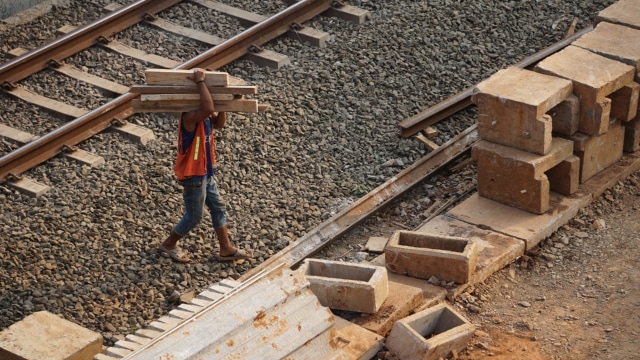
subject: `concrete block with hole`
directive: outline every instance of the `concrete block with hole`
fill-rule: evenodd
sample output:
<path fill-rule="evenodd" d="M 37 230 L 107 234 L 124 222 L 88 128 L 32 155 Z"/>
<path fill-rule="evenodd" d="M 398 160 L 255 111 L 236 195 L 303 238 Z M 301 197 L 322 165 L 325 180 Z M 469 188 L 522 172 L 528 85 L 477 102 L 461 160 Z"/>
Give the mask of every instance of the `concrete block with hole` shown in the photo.
<path fill-rule="evenodd" d="M 28 316 L 0 332 L 0 359 L 7 360 L 44 360 L 48 359 L 89 360 L 101 352 L 103 339 L 101 335 L 49 312 L 45 311 L 39 311 Z"/>
<path fill-rule="evenodd" d="M 535 67 L 535 71 L 545 74 L 552 75 L 571 80 L 573 84 L 573 93 L 580 99 L 580 118 L 578 127 L 579 131 L 592 136 L 602 135 L 608 131 L 612 102 L 609 96 L 625 86 L 632 84 L 635 73 L 635 68 L 623 63 L 597 54 L 577 46 L 570 45 L 564 49 L 542 60 Z"/>
<path fill-rule="evenodd" d="M 395 323 L 386 341 L 387 348 L 396 356 L 404 360 L 425 360 L 445 358 L 454 350 L 459 352 L 463 350 L 471 339 L 475 330 L 474 326 L 446 303 L 442 303 L 407 317 Z"/>
<path fill-rule="evenodd" d="M 434 276 L 441 280 L 453 281 L 460 284 L 468 283 L 477 263 L 477 248 L 474 242 L 464 238 L 444 236 L 434 236 L 429 234 L 404 230 L 399 230 L 393 234 L 385 251 L 385 265 L 388 270 L 396 273 L 422 279 L 428 279 Z"/>
<path fill-rule="evenodd" d="M 580 182 L 582 183 L 586 181 L 620 159 L 622 157 L 625 138 L 625 128 L 620 121 L 613 119 L 610 123 L 608 132 L 599 136 L 588 136 L 579 132 L 568 138 L 574 142 L 574 153 L 580 160 Z"/>
<path fill-rule="evenodd" d="M 624 151 L 629 152 L 634 152 L 640 150 L 640 124 L 639 126 L 640 119 L 640 115 L 637 115 L 634 119 L 628 122 L 624 123 L 625 128 L 624 133 L 624 143 L 623 147 Z"/>
<path fill-rule="evenodd" d="M 570 95 L 569 97 L 548 112 L 552 119 L 552 131 L 556 133 L 567 135 L 572 135 L 578 131 L 579 119 L 579 113 L 580 103 L 578 98 L 574 95 Z"/>
<path fill-rule="evenodd" d="M 572 94 L 572 81 L 558 77 L 545 75 L 516 67 L 511 67 L 499 71 L 478 85 L 472 99 L 477 106 L 478 112 L 478 135 L 482 139 L 534 153 L 543 155 L 549 152 L 551 147 L 552 118 L 546 113 Z"/>
<path fill-rule="evenodd" d="M 551 151 L 546 155 L 538 155 L 486 141 L 480 141 L 472 147 L 472 158 L 478 163 L 477 180 L 478 194 L 483 197 L 536 214 L 541 214 L 549 210 L 549 193 L 551 188 L 548 177 L 545 173 L 573 155 L 573 142 L 567 139 L 553 138 Z"/>
<path fill-rule="evenodd" d="M 322 305 L 334 309 L 374 314 L 378 311 L 389 294 L 389 287 L 386 269 L 382 267 L 369 265 L 317 259 L 307 259 L 299 269 L 309 282 L 311 291 L 315 294 Z"/>
<path fill-rule="evenodd" d="M 572 155 L 549 170 L 545 173 L 549 181 L 550 186 L 550 190 L 566 196 L 573 194 L 578 190 L 580 175 L 580 158 L 574 155 Z"/>

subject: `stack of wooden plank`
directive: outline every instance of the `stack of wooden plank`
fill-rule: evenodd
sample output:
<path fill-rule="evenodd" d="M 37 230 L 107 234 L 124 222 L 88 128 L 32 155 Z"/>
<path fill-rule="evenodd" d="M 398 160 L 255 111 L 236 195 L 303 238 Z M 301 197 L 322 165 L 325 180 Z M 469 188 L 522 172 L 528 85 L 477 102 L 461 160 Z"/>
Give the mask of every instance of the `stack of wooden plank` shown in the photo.
<path fill-rule="evenodd" d="M 132 107 L 135 112 L 185 112 L 198 109 L 200 105 L 200 97 L 198 87 L 189 77 L 193 75 L 193 70 L 157 69 L 147 69 L 145 73 L 146 85 L 135 85 L 130 88 L 130 92 L 140 94 L 139 98 L 133 100 Z M 228 73 L 213 71 L 206 71 L 205 83 L 212 96 L 216 110 L 222 112 L 245 112 L 254 113 L 266 110 L 267 106 L 258 104 L 257 99 L 246 99 L 244 95 L 252 95 L 257 93 L 257 86 L 237 85 L 238 81 L 231 82 Z"/>

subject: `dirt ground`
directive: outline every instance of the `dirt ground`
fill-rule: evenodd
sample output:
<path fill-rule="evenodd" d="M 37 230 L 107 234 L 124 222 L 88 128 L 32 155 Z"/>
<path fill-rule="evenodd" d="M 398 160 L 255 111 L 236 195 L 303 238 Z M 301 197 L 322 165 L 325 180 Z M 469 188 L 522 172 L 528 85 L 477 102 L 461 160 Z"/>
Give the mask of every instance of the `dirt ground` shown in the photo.
<path fill-rule="evenodd" d="M 640 260 L 640 222 L 638 218 L 640 207 L 640 173 L 636 172 L 584 209 L 573 219 L 529 253 L 456 298 L 456 306 L 478 328 L 466 351 L 452 357 L 462 359 L 640 359 Z"/>
<path fill-rule="evenodd" d="M 453 307 L 476 327 L 476 332 L 464 351 L 450 355 L 449 358 L 469 360 L 499 359 L 556 360 L 614 359 L 619 360 L 640 359 L 640 220 L 640 170 L 607 191 L 554 233 L 526 254 L 480 283 L 470 287 L 454 300 Z M 401 225 L 410 230 L 418 227 L 421 218 L 409 209 L 412 201 L 404 201 L 384 211 L 394 214 L 395 222 L 383 215 L 379 222 L 374 218 L 367 221 L 365 225 L 339 241 L 324 254 L 328 257 L 341 258 L 358 251 L 352 248 L 354 238 L 366 239 L 370 236 L 389 236 Z M 385 348 L 376 359 L 399 360 Z M 447 188 L 445 181 L 436 180 L 432 189 Z M 409 198 L 421 198 L 412 193 Z"/>

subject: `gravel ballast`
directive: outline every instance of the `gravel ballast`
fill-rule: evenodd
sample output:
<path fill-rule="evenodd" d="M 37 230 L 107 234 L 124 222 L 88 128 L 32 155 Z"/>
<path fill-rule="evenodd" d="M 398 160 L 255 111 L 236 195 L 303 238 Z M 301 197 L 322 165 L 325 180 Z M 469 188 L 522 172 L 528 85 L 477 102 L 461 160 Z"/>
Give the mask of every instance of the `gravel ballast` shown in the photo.
<path fill-rule="evenodd" d="M 236 265 L 215 261 L 217 247 L 208 217 L 180 243 L 193 260 L 181 265 L 159 255 L 155 247 L 182 215 L 181 190 L 173 176 L 177 118 L 170 114 L 140 114 L 129 118 L 132 123 L 152 129 L 157 139 L 144 146 L 132 142 L 116 132 L 103 132 L 78 146 L 106 158 L 104 167 L 85 167 L 59 156 L 24 174 L 52 188 L 37 200 L 20 194 L 7 185 L 0 185 L 0 330 L 36 311 L 48 310 L 102 334 L 108 346 L 174 308 L 176 296 L 190 290 L 198 291 L 225 278 L 239 276 L 277 252 L 426 154 L 419 141 L 400 138 L 397 123 L 471 86 L 564 37 L 574 17 L 578 19 L 576 32 L 592 23 L 596 14 L 614 1 L 357 1 L 350 4 L 369 10 L 371 15 L 363 25 L 323 16 L 306 24 L 332 35 L 325 48 L 315 48 L 284 36 L 264 47 L 288 55 L 292 64 L 277 70 L 260 67 L 246 60 L 237 61 L 221 69 L 258 87 L 258 101 L 272 106 L 271 112 L 256 114 L 230 114 L 226 127 L 217 133 L 217 181 L 228 207 L 232 239 L 237 246 L 256 252 L 256 260 Z M 92 22 L 109 1 L 71 1 L 28 23 L 2 27 L 3 62 L 9 59 L 4 53 L 16 47 L 32 48 L 55 38 L 54 30 L 62 25 Z M 139 24 L 113 37 L 136 48 L 184 62 L 208 47 Z M 99 49 L 90 49 L 66 60 L 87 71 L 126 85 L 142 83 L 144 69 L 151 66 Z M 99 92 L 47 70 L 21 83 L 30 88 L 91 110 L 105 101 Z M 232 36 L 242 29 L 236 21 L 193 5 L 181 4 L 160 15 L 169 20 L 223 37 Z M 40 111 L 0 93 L 2 123 L 42 136 L 65 122 Z M 440 132 L 435 143 L 442 144 L 475 122 L 474 111 L 468 110 L 434 126 Z M 282 2 L 223 2 L 269 16 L 287 7 Z M 0 149 L 4 155 L 16 146 L 3 138 Z M 428 184 L 435 197 L 439 182 Z"/>

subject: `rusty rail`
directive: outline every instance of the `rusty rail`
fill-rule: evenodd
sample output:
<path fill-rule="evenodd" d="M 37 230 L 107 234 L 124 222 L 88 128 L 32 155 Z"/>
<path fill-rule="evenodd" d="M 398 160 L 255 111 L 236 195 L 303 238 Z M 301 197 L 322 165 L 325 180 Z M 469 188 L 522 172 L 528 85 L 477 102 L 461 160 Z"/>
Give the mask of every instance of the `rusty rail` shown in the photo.
<path fill-rule="evenodd" d="M 115 119 L 123 120 L 132 115 L 131 102 L 138 94 L 127 93 L 72 121 L 46 135 L 39 138 L 0 158 L 0 181 L 6 181 L 9 175 L 17 177 L 26 171 L 57 155 L 64 146 L 73 146 L 108 128 Z M 251 46 L 260 46 L 287 32 L 294 23 L 303 23 L 331 8 L 333 0 L 303 0 L 231 38 L 190 60 L 178 66 L 177 69 L 187 69 L 197 67 L 217 69 L 245 55 Z M 30 58 L 41 66 L 45 55 L 39 53 L 57 53 L 52 49 L 43 49 L 31 52 L 6 64 L 0 68 L 0 79 L 8 78 L 6 72 L 10 63 L 19 72 L 25 69 L 37 69 L 37 66 L 20 65 L 15 63 L 18 59 Z M 64 37 L 78 38 L 78 32 L 86 28 L 94 29 L 91 25 L 73 32 Z M 144 0 L 133 4 L 125 8 L 134 7 L 139 4 L 157 2 L 157 0 Z M 120 14 L 125 9 L 120 9 L 114 13 Z M 59 50 L 58 55 L 66 52 Z M 108 18 L 112 19 L 113 13 Z"/>
<path fill-rule="evenodd" d="M 400 135 L 405 138 L 413 135 L 425 128 L 434 124 L 441 120 L 446 118 L 472 105 L 471 97 L 476 86 L 472 86 L 453 96 L 411 117 L 401 121 L 398 125 L 401 129 Z M 575 40 L 593 29 L 593 27 L 589 26 L 581 31 L 531 55 L 520 62 L 513 65 L 522 68 L 528 68 L 534 65 L 543 59 L 561 50 L 569 45 Z"/>
<path fill-rule="evenodd" d="M 25 54 L 0 65 L 0 84 L 12 86 L 17 82 L 39 71 L 47 68 L 51 62 L 61 62 L 66 58 L 79 52 L 97 43 L 99 38 L 103 37 L 108 39 L 112 35 L 129 27 L 143 20 L 146 14 L 156 14 L 182 1 L 180 0 L 140 0 L 110 13 L 103 17 L 68 34 Z"/>
<path fill-rule="evenodd" d="M 289 267 L 294 266 L 306 258 L 329 244 L 334 240 L 385 206 L 435 172 L 468 151 L 479 139 L 477 133 L 477 125 L 472 125 L 460 134 L 416 162 L 360 199 L 355 203 L 321 224 L 298 240 L 273 256 L 257 267 L 244 274 L 239 280 L 243 281 L 248 279 L 258 272 L 267 270 L 273 267 L 279 266 L 283 263 Z"/>

